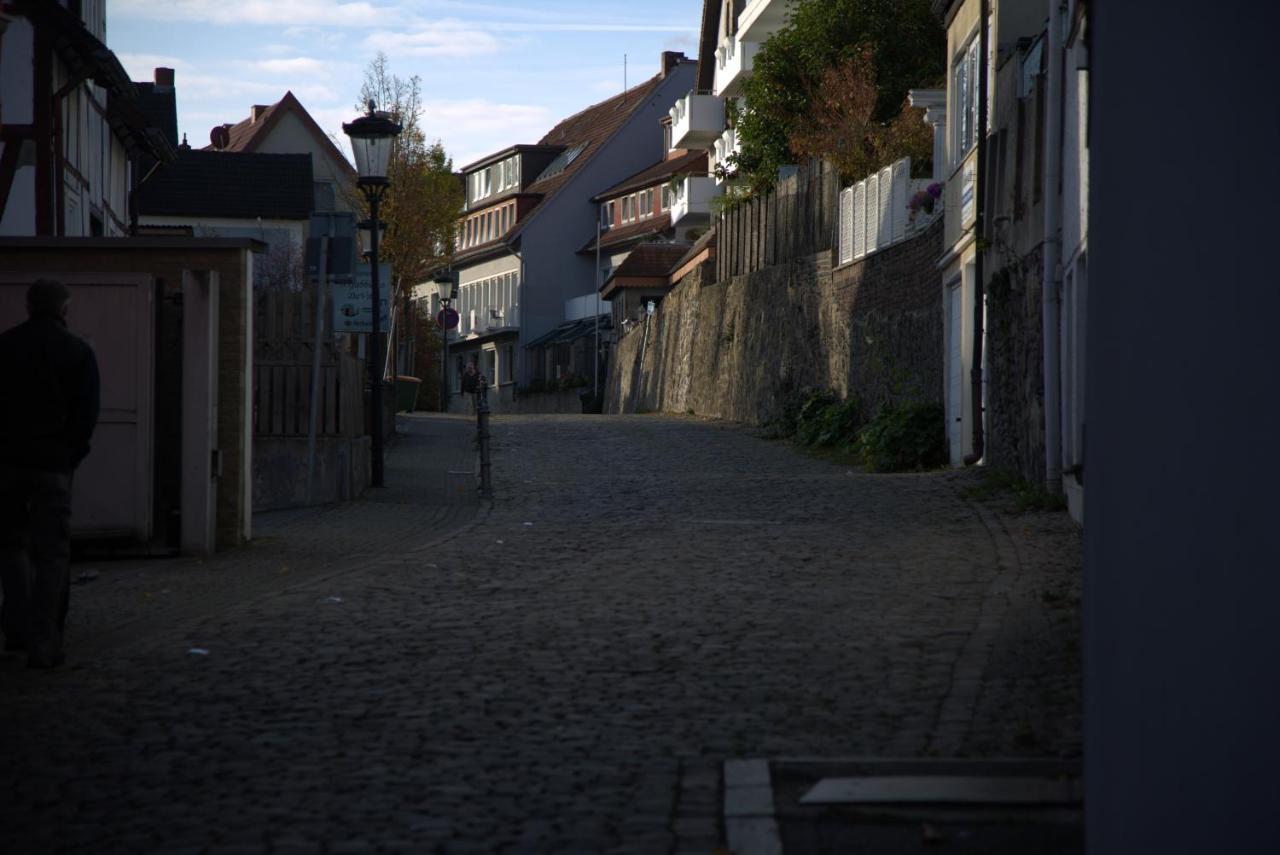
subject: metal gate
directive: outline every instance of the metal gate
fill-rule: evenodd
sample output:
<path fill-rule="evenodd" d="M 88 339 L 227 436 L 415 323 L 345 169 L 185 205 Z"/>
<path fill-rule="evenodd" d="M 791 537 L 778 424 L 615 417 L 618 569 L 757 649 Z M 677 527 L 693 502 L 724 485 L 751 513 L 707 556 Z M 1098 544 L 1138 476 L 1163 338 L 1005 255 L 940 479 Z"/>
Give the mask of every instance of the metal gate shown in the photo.
<path fill-rule="evenodd" d="M 42 274 L 45 278 L 59 279 L 73 293 L 67 322 L 70 330 L 90 343 L 96 353 L 101 379 L 101 409 L 89 456 L 77 470 L 73 483 L 72 534 L 82 536 L 129 536 L 148 541 L 153 529 L 154 322 L 154 287 L 148 274 Z M 26 319 L 25 293 L 32 277 L 0 272 L 0 329 L 8 329 Z"/>

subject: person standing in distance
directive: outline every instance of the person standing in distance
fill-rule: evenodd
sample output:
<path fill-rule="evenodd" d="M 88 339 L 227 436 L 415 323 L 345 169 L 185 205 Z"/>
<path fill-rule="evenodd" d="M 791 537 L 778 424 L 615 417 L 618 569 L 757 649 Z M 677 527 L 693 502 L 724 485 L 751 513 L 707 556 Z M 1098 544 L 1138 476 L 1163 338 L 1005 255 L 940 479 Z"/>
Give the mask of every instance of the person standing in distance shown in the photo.
<path fill-rule="evenodd" d="M 26 291 L 27 321 L 0 334 L 0 472 L 0 577 L 4 596 L 0 616 L 6 651 L 26 650 L 28 667 L 51 668 L 64 663 L 63 633 L 69 590 L 71 475 L 87 455 L 99 412 L 99 370 L 92 347 L 67 329 L 66 320 L 71 294 L 61 282 L 39 279 Z"/>

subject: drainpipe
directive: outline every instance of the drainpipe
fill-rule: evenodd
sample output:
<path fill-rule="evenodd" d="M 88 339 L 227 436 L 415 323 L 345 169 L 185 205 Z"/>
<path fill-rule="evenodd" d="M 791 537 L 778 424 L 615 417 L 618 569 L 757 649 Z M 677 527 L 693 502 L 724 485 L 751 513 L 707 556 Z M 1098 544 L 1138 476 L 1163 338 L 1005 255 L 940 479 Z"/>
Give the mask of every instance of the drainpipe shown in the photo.
<path fill-rule="evenodd" d="M 1062 493 L 1060 354 L 1061 236 L 1062 207 L 1060 195 L 1061 173 L 1061 117 L 1063 84 L 1062 73 L 1062 33 L 1064 5 L 1060 0 L 1049 0 L 1049 20 L 1047 36 L 1047 64 L 1045 134 L 1045 195 L 1042 306 L 1046 476 L 1046 490 L 1053 494 Z"/>
<path fill-rule="evenodd" d="M 971 376 L 971 398 L 973 402 L 973 450 L 964 460 L 965 465 L 975 465 L 983 458 L 985 449 L 985 422 L 986 414 L 982 365 L 985 335 L 984 322 L 985 295 L 984 278 L 984 262 L 986 174 L 986 146 L 989 84 L 988 78 L 989 34 L 988 24 L 989 20 L 990 0 L 981 0 L 980 7 L 978 95 L 978 104 L 975 183 L 976 188 L 974 233 L 977 250 L 975 257 L 974 331 Z"/>

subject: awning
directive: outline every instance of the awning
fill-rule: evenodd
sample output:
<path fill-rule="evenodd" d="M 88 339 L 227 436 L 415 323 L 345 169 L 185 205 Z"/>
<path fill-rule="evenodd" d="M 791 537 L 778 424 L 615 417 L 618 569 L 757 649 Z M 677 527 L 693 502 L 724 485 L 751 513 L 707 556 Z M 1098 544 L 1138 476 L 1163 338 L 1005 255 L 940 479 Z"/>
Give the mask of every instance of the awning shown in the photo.
<path fill-rule="evenodd" d="M 549 332 L 526 344 L 524 348 L 528 349 L 572 342 L 587 336 L 594 335 L 597 328 L 597 318 L 586 318 L 563 323 Z M 612 330 L 612 319 L 610 315 L 599 315 L 599 327 L 600 331 Z"/>

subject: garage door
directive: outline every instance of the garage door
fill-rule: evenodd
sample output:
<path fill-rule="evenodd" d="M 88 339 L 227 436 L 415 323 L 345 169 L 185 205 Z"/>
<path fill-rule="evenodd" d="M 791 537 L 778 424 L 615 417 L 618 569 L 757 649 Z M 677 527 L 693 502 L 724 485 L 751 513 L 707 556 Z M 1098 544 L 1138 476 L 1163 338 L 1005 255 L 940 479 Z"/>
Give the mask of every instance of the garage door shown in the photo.
<path fill-rule="evenodd" d="M 154 313 L 152 280 L 146 274 L 42 274 L 66 283 L 73 294 L 67 322 L 70 330 L 93 345 L 101 377 L 101 408 L 90 454 L 77 471 L 73 484 L 72 521 L 73 535 L 128 536 L 147 541 L 152 534 L 153 418 L 153 359 Z M 25 291 L 31 279 L 0 273 L 0 329 L 7 329 L 25 320 Z"/>

